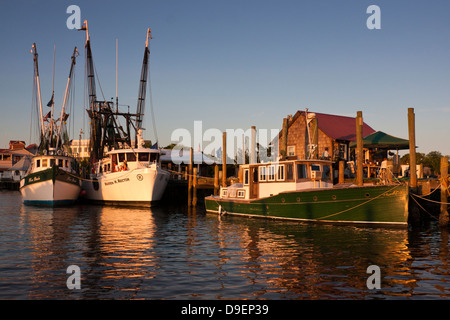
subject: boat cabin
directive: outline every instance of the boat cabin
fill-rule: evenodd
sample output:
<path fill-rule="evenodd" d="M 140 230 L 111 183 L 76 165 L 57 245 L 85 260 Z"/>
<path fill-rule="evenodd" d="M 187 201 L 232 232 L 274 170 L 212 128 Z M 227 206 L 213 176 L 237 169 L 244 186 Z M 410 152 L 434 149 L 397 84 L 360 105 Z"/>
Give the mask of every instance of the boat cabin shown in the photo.
<path fill-rule="evenodd" d="M 95 167 L 95 171 L 97 174 L 108 173 L 132 170 L 137 169 L 146 168 L 154 164 L 159 164 L 160 151 L 156 149 L 142 148 L 138 148 L 136 149 L 124 149 L 112 150 L 107 153 L 107 157 L 98 162 Z"/>
<path fill-rule="evenodd" d="M 63 152 L 60 150 L 56 150 L 51 148 L 50 151 L 44 150 L 44 154 L 33 157 L 31 163 L 30 167 L 28 172 L 36 172 L 46 170 L 52 168 L 53 166 L 57 166 L 63 170 L 71 173 L 75 173 L 76 167 L 75 159 L 69 156 L 67 152 Z"/>
<path fill-rule="evenodd" d="M 232 198 L 245 200 L 269 197 L 277 194 L 281 192 L 298 191 L 307 189 L 324 188 L 330 188 L 333 186 L 332 177 L 332 162 L 325 160 L 293 160 L 286 161 L 252 164 L 241 165 L 239 170 L 242 170 L 242 183 L 238 183 L 225 188 L 221 188 L 220 195 L 221 198 Z"/>

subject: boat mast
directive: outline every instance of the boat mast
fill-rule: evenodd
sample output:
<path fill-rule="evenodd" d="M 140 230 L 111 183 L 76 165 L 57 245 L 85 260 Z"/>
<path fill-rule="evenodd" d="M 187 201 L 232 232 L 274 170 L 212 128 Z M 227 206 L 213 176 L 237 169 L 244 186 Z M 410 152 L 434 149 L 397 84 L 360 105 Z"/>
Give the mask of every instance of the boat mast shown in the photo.
<path fill-rule="evenodd" d="M 65 110 L 68 99 L 70 92 L 70 87 L 72 80 L 74 67 L 76 63 L 76 58 L 78 55 L 77 47 L 75 47 L 71 59 L 71 63 L 68 80 L 67 81 L 65 92 L 61 113 L 59 126 L 57 132 L 57 139 L 56 148 L 58 148 L 60 138 L 62 143 L 62 127 L 63 123 L 65 120 Z"/>
<path fill-rule="evenodd" d="M 43 113 L 41 96 L 40 83 L 39 77 L 38 62 L 38 57 L 36 43 L 33 43 L 31 52 L 33 53 L 34 67 L 36 81 L 37 87 L 38 100 L 40 113 L 40 117 L 41 135 L 42 139 L 45 135 L 44 122 L 43 117 Z"/>
<path fill-rule="evenodd" d="M 139 85 L 138 100 L 137 104 L 136 131 L 136 135 L 135 144 L 137 148 L 137 130 L 142 129 L 142 125 L 145 107 L 146 89 L 147 80 L 148 74 L 148 63 L 150 51 L 149 48 L 149 39 L 152 39 L 151 34 L 151 30 L 152 29 L 148 28 L 143 61 L 141 72 L 141 76 Z"/>

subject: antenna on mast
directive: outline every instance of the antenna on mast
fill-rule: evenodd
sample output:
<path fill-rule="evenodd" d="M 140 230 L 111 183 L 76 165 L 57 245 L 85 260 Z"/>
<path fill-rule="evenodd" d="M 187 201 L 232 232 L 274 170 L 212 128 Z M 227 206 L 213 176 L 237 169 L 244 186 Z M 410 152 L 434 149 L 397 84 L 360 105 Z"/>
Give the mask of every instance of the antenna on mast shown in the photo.
<path fill-rule="evenodd" d="M 116 111 L 118 114 L 118 38 L 116 38 Z"/>

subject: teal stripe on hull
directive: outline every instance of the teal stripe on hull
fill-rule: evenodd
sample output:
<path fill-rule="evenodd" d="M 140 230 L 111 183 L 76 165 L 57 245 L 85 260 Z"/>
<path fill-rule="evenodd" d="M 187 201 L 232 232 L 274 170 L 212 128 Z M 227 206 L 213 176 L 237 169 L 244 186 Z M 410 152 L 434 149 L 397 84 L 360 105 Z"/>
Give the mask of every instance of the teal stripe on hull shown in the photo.
<path fill-rule="evenodd" d="M 55 200 L 51 201 L 37 200 L 24 200 L 24 204 L 26 205 L 41 206 L 49 206 L 51 207 L 56 206 L 60 206 L 71 205 L 75 203 L 77 201 L 75 200 L 70 199 L 66 200 Z"/>
<path fill-rule="evenodd" d="M 217 197 L 205 197 L 206 210 L 210 212 L 219 212 L 219 204 L 222 211 L 232 214 L 238 214 L 257 217 L 291 219 L 306 221 L 348 224 L 387 225 L 407 227 L 408 210 L 407 206 L 408 200 L 407 186 L 376 186 L 372 187 L 344 188 L 336 188 L 296 192 L 281 193 L 275 196 L 256 200 L 243 200 L 221 199 Z"/>

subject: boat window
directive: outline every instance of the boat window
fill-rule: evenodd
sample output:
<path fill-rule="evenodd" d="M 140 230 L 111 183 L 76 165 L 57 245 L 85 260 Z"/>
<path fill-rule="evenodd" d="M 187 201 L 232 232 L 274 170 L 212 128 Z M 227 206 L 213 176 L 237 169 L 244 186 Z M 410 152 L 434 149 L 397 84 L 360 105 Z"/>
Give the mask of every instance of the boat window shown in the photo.
<path fill-rule="evenodd" d="M 124 153 L 120 153 L 118 154 L 119 162 L 123 162 L 125 159 L 125 154 Z"/>
<path fill-rule="evenodd" d="M 264 166 L 260 166 L 259 169 L 259 181 L 266 181 L 266 167 Z"/>
<path fill-rule="evenodd" d="M 285 166 L 283 165 L 279 165 L 278 167 L 277 176 L 277 180 L 280 181 L 284 181 L 285 179 Z"/>
<path fill-rule="evenodd" d="M 139 153 L 138 156 L 138 161 L 143 162 L 148 162 L 149 160 L 149 153 Z"/>
<path fill-rule="evenodd" d="M 150 156 L 150 162 L 153 162 L 158 161 L 159 157 L 159 154 L 155 153 L 151 153 Z"/>
<path fill-rule="evenodd" d="M 237 197 L 242 198 L 246 197 L 245 196 L 245 190 L 238 190 L 237 193 Z"/>
<path fill-rule="evenodd" d="M 58 159 L 58 167 L 63 167 L 63 159 Z"/>
<path fill-rule="evenodd" d="M 50 167 L 56 166 L 55 165 L 55 159 L 50 159 Z"/>
<path fill-rule="evenodd" d="M 271 165 L 269 166 L 268 167 L 268 181 L 275 181 L 275 165 Z"/>
<path fill-rule="evenodd" d="M 244 172 L 244 185 L 249 185 L 249 169 L 245 169 Z"/>
<path fill-rule="evenodd" d="M 323 167 L 323 171 L 322 178 L 326 179 L 330 178 L 331 174 L 330 166 L 328 165 L 324 165 Z"/>
<path fill-rule="evenodd" d="M 42 167 L 47 167 L 48 165 L 48 159 L 42 159 Z"/>
<path fill-rule="evenodd" d="M 320 166 L 318 165 L 312 164 L 311 167 L 311 171 L 321 171 L 320 168 Z"/>
<path fill-rule="evenodd" d="M 68 168 L 69 166 L 69 161 L 67 160 L 65 160 L 65 167 Z"/>
<path fill-rule="evenodd" d="M 40 167 L 40 159 L 37 159 L 36 162 L 36 167 Z"/>
<path fill-rule="evenodd" d="M 294 178 L 293 165 L 292 163 L 288 163 L 287 165 L 286 163 L 286 180 L 288 181 L 292 181 Z"/>
<path fill-rule="evenodd" d="M 304 164 L 297 164 L 297 179 L 303 179 L 307 178 L 307 166 Z"/>
<path fill-rule="evenodd" d="M 128 162 L 135 162 L 136 160 L 136 155 L 133 153 L 127 153 L 126 156 Z"/>

